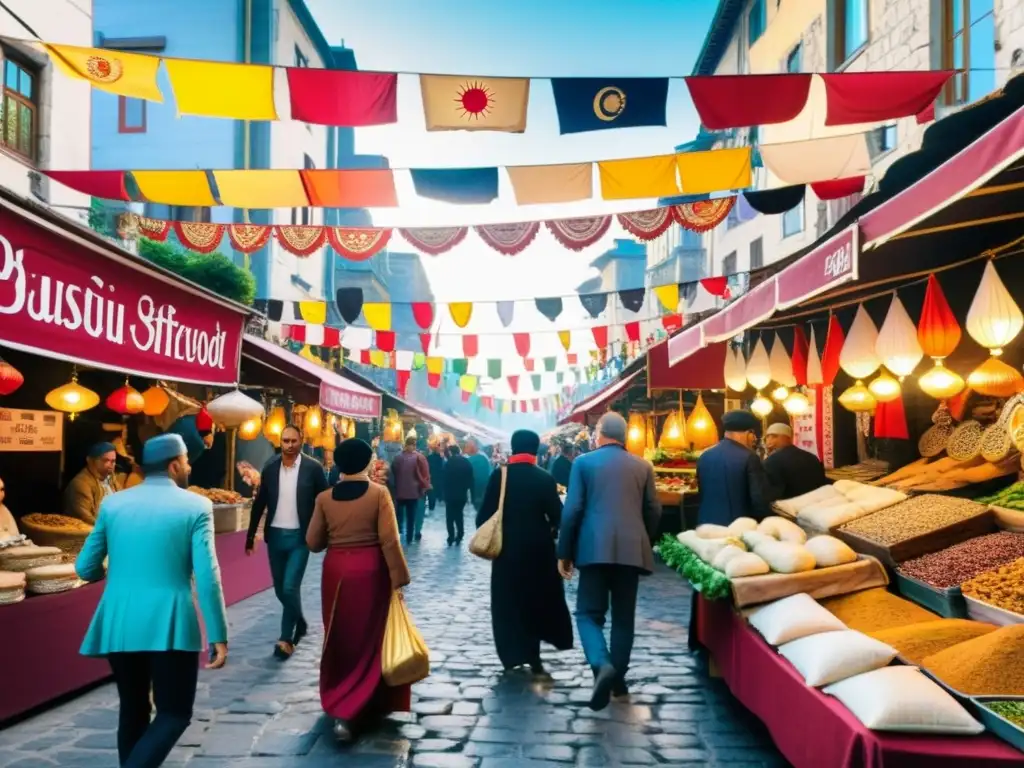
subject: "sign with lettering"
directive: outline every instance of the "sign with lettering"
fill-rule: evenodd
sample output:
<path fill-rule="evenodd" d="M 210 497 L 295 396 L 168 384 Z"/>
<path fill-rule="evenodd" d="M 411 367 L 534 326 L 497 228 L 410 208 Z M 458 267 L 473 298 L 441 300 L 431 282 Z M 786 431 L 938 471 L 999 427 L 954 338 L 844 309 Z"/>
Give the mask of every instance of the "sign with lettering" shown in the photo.
<path fill-rule="evenodd" d="M 143 376 L 214 385 L 231 385 L 237 381 L 245 313 L 209 298 L 172 279 L 111 253 L 107 255 L 7 210 L 0 211 L 0 344 L 48 356 Z"/>
<path fill-rule="evenodd" d="M 63 412 L 0 408 L 0 452 L 42 452 L 46 451 L 59 452 L 63 447 Z"/>
<path fill-rule="evenodd" d="M 354 383 L 351 384 L 351 388 L 343 387 L 325 381 L 321 383 L 319 400 L 321 408 L 336 414 L 358 419 L 365 419 L 378 418 L 381 412 L 381 395 L 365 389 Z"/>
<path fill-rule="evenodd" d="M 817 408 L 811 407 L 804 413 L 793 417 L 792 423 L 794 435 L 793 442 L 795 446 L 815 455 L 820 459 L 821 455 L 819 448 L 818 433 L 819 433 Z"/>
<path fill-rule="evenodd" d="M 784 309 L 800 303 L 834 286 L 857 279 L 858 273 L 859 241 L 857 224 L 853 224 L 804 256 L 777 274 L 777 309 Z"/>

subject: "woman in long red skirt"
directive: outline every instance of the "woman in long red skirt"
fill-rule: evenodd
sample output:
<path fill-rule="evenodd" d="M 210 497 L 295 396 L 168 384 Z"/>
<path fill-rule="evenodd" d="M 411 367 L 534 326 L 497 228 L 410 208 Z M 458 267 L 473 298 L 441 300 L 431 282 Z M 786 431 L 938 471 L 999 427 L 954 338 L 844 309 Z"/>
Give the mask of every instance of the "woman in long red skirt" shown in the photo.
<path fill-rule="evenodd" d="M 321 702 L 326 713 L 335 719 L 334 734 L 340 741 L 351 741 L 358 728 L 372 719 L 391 712 L 410 710 L 411 686 L 387 687 L 382 677 L 382 646 L 392 592 L 409 584 L 410 574 L 401 546 L 395 511 L 387 488 L 369 481 L 367 471 L 372 458 L 372 448 L 362 440 L 350 439 L 339 444 L 333 456 L 344 480 L 318 495 L 307 535 L 307 545 L 313 553 L 327 549 L 322 578 L 322 605 L 325 635 L 320 672 Z"/>

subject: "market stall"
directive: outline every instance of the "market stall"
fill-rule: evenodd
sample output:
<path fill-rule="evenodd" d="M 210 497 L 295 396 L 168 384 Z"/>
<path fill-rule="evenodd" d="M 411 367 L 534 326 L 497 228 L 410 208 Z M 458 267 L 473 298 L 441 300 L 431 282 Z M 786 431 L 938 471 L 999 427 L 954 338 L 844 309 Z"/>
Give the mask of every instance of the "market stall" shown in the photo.
<path fill-rule="evenodd" d="M 106 664 L 78 656 L 78 647 L 104 584 L 80 585 L 71 564 L 92 525 L 65 515 L 64 488 L 84 466 L 87 447 L 99 441 L 112 441 L 119 452 L 118 487 L 134 473 L 131 457 L 144 437 L 196 418 L 201 404 L 178 389 L 204 394 L 236 385 L 241 341 L 248 310 L 165 272 L 42 207 L 0 190 L 0 351 L 0 472 L 6 496 L 3 503 L 18 531 L 6 531 L 0 570 L 7 572 L 2 608 L 4 628 L 0 652 L 16 660 L 0 695 L 0 722 L 108 676 Z M 216 538 L 226 598 L 231 604 L 270 585 L 267 563 L 235 556 L 242 546 L 229 535 Z M 18 538 L 26 533 L 35 542 L 32 546 Z"/>

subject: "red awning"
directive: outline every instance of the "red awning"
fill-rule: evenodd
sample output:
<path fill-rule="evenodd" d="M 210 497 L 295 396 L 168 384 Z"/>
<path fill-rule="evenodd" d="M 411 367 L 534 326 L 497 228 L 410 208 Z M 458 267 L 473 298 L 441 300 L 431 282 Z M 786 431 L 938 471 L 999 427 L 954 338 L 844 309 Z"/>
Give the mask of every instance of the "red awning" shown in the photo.
<path fill-rule="evenodd" d="M 243 356 L 251 358 L 262 364 L 287 374 L 319 390 L 319 406 L 325 410 L 345 417 L 366 420 L 379 417 L 381 412 L 381 394 L 347 379 L 336 373 L 321 367 L 271 342 L 246 334 L 243 341 Z"/>
<path fill-rule="evenodd" d="M 683 364 L 673 366 L 668 363 L 668 340 L 652 347 L 647 354 L 647 381 L 649 390 L 670 389 L 685 389 L 696 390 L 725 388 L 724 369 L 727 343 L 716 343 L 699 350 Z"/>
<path fill-rule="evenodd" d="M 562 424 L 571 421 L 585 423 L 586 415 L 590 412 L 606 406 L 628 389 L 644 371 L 643 367 L 613 382 L 608 386 L 580 403 L 567 415 L 558 422 Z"/>

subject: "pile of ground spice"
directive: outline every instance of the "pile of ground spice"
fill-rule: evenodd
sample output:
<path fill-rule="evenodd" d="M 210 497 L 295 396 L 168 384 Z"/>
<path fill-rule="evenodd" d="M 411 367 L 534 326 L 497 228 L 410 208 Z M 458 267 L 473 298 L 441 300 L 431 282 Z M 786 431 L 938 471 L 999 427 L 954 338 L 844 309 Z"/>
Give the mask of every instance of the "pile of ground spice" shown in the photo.
<path fill-rule="evenodd" d="M 884 588 L 874 588 L 823 600 L 821 604 L 844 623 L 848 628 L 866 633 L 924 622 L 932 622 L 939 618 L 936 614 L 930 612 L 911 602 L 890 593 Z"/>
<path fill-rule="evenodd" d="M 971 640 L 958 644 L 925 658 L 921 665 L 956 691 L 969 695 L 995 695 L 1024 696 L 1024 623 L 1003 627 Z"/>
<path fill-rule="evenodd" d="M 925 658 L 958 644 L 992 632 L 997 629 L 994 625 L 963 619 L 941 619 L 870 632 L 870 636 L 895 648 L 903 659 L 914 664 L 920 664 Z"/>

